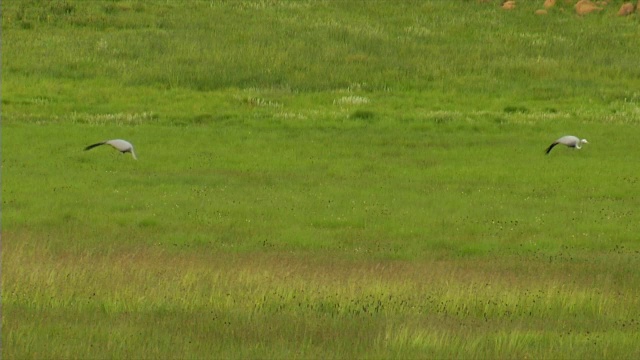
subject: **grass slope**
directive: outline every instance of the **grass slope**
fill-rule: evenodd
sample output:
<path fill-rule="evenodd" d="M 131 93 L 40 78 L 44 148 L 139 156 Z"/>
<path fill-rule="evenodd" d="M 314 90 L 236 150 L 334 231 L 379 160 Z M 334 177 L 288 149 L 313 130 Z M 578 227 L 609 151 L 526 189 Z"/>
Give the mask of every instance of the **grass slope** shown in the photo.
<path fill-rule="evenodd" d="M 24 1 L 2 2 L 3 55 L 2 112 L 3 291 L 2 356 L 8 358 L 524 358 L 637 358 L 640 354 L 638 206 L 637 139 L 640 135 L 640 82 L 638 16 L 615 17 L 615 2 L 601 13 L 579 18 L 563 3 L 543 17 L 533 15 L 537 2 L 521 2 L 515 12 L 502 11 L 495 2 L 377 2 L 373 3 L 292 1 L 176 2 L 120 1 Z M 111 138 L 126 138 L 135 144 L 139 162 L 103 146 L 83 153 L 84 145 Z M 570 133 L 590 140 L 581 151 L 557 147 L 547 156 L 543 150 L 557 137 Z"/>

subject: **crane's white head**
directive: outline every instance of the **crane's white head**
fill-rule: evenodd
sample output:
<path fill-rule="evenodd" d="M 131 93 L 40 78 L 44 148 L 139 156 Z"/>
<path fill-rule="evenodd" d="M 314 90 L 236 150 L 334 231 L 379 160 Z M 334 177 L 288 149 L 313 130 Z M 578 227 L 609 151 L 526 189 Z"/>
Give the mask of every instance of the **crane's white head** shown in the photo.
<path fill-rule="evenodd" d="M 586 139 L 582 139 L 576 143 L 575 146 L 576 149 L 581 149 L 581 145 L 584 144 L 588 143 L 588 141 Z"/>

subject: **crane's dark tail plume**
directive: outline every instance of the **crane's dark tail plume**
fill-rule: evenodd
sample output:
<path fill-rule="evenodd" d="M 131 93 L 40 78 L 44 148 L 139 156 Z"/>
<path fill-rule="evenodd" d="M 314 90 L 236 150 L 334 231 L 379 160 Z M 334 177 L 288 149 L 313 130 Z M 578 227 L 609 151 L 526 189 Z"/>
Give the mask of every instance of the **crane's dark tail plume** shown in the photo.
<path fill-rule="evenodd" d="M 84 150 L 86 151 L 98 146 L 103 145 L 107 142 L 101 142 L 99 143 L 94 144 L 87 146 Z"/>
<path fill-rule="evenodd" d="M 557 145 L 559 143 L 554 143 L 550 145 L 546 150 L 546 154 L 549 154 L 553 147 Z"/>

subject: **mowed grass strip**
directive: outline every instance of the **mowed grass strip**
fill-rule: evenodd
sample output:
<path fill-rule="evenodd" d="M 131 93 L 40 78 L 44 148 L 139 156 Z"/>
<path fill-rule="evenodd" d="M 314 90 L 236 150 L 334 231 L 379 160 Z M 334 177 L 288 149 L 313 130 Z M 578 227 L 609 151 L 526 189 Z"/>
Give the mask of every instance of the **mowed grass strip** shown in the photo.
<path fill-rule="evenodd" d="M 347 118 L 341 126 L 319 127 L 315 121 L 297 122 L 295 129 L 283 123 L 267 121 L 244 124 L 173 126 L 161 125 L 109 126 L 46 124 L 5 125 L 5 147 L 26 150 L 7 151 L 2 160 L 9 169 L 4 178 L 3 201 L 9 210 L 4 217 L 6 229 L 26 227 L 35 234 L 51 234 L 45 245 L 64 249 L 138 242 L 197 249 L 202 247 L 235 251 L 292 250 L 342 251 L 344 255 L 407 259 L 454 254 L 483 254 L 524 249 L 555 254 L 564 246 L 578 251 L 609 251 L 619 245 L 635 249 L 637 219 L 635 188 L 638 178 L 632 158 L 637 125 L 582 124 L 574 120 L 556 121 L 549 125 L 496 124 L 489 115 L 468 119 L 461 115 L 441 125 L 431 119 L 407 121 L 385 118 L 371 125 Z M 562 147 L 545 156 L 544 150 L 563 128 L 580 128 L 592 141 L 579 151 Z M 139 162 L 105 147 L 86 152 L 81 150 L 88 144 L 112 137 L 123 137 L 135 143 Z"/>
<path fill-rule="evenodd" d="M 312 120 L 293 128 L 281 123 L 257 122 L 216 126 L 11 124 L 5 127 L 5 147 L 30 150 L 3 153 L 4 166 L 10 168 L 3 180 L 4 226 L 3 233 L 3 351 L 7 357 L 161 357 L 305 357 L 507 356 L 513 354 L 552 358 L 577 353 L 585 357 L 637 355 L 638 248 L 636 242 L 635 167 L 629 160 L 632 137 L 606 148 L 593 139 L 593 146 L 579 151 L 563 148 L 544 156 L 546 126 L 497 124 L 489 115 L 470 120 L 454 117 L 443 124 L 426 119 L 408 123 L 422 131 L 405 131 L 406 121 L 384 118 L 373 124 L 346 119 L 343 126 L 318 127 Z M 138 162 L 107 147 L 84 153 L 85 140 L 113 132 L 137 138 Z M 634 125 L 585 123 L 567 120 L 547 126 L 555 128 L 583 126 L 587 133 L 638 131 Z M 179 152 L 153 139 L 172 139 Z M 539 144 L 521 139 L 540 139 Z"/>

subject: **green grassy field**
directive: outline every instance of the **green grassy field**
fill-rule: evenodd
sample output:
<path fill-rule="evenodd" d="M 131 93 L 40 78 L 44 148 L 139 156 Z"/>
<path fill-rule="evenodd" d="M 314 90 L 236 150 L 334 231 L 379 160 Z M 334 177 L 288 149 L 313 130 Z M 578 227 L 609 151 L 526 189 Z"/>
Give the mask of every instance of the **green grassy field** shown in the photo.
<path fill-rule="evenodd" d="M 22 1 L 2 2 L 2 355 L 6 359 L 79 358 L 462 358 L 632 359 L 640 357 L 640 183 L 638 139 L 640 135 L 640 22 L 638 16 L 616 17 L 617 1 L 602 12 L 580 18 L 563 2 L 544 16 L 533 15 L 543 1 L 520 1 L 515 11 L 502 11 L 495 2 L 457 1 L 376 2 L 320 1 Z M 106 147 L 82 151 L 87 144 L 120 137 L 134 143 L 139 161 Z M 553 140 L 570 133 L 590 140 L 580 151 L 557 146 L 548 156 L 543 151 Z"/>

